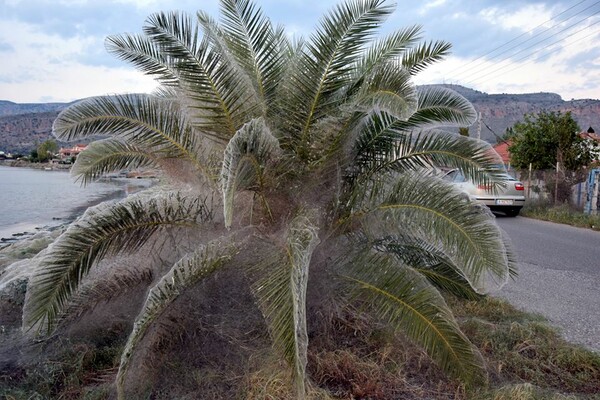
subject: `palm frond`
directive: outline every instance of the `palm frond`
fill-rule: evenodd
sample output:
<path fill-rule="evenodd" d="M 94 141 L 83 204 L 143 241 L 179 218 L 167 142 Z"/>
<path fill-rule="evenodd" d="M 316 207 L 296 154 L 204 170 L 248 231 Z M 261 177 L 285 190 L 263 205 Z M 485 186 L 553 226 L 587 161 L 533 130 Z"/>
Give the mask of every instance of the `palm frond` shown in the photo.
<path fill-rule="evenodd" d="M 459 298 L 470 300 L 480 300 L 483 296 L 475 291 L 473 289 L 458 269 L 454 267 L 451 263 L 443 262 L 426 267 L 421 266 L 412 268 L 417 272 L 424 276 L 432 285 L 443 291 L 450 293 Z"/>
<path fill-rule="evenodd" d="M 354 139 L 351 152 L 352 158 L 350 175 L 355 176 L 361 174 L 365 174 L 372 170 L 374 166 L 386 162 L 388 157 L 393 154 L 394 144 L 399 135 L 398 130 L 394 129 L 393 125 L 398 119 L 389 114 L 384 112 L 373 112 L 364 115 L 355 128 L 356 133 Z"/>
<path fill-rule="evenodd" d="M 370 75 L 373 70 L 396 59 L 410 49 L 421 37 L 422 28 L 418 24 L 410 27 L 396 31 L 384 37 L 373 42 L 372 44 L 356 63 L 355 69 L 353 72 L 352 83 L 348 88 L 346 92 L 346 96 L 352 96 L 363 84 L 366 77 Z"/>
<path fill-rule="evenodd" d="M 282 31 L 274 28 L 270 20 L 263 14 L 262 10 L 249 0 L 221 0 L 221 9 L 223 20 L 222 26 L 229 48 L 234 56 L 247 72 L 252 79 L 262 100 L 269 107 L 277 95 L 276 91 L 284 71 L 285 60 L 284 53 L 280 51 L 283 38 Z"/>
<path fill-rule="evenodd" d="M 459 135 L 440 131 L 430 131 L 426 133 L 399 135 L 394 145 L 393 154 L 378 166 L 379 171 L 393 171 L 399 173 L 417 170 L 421 168 L 447 167 L 460 169 L 465 176 L 477 184 L 501 183 L 504 175 L 504 170 L 500 159 L 497 154 L 488 143 Z"/>
<path fill-rule="evenodd" d="M 374 69 L 395 59 L 408 51 L 421 39 L 422 33 L 422 27 L 419 25 L 415 25 L 396 31 L 374 42 L 369 48 L 362 58 L 358 62 L 358 70 L 362 76 L 366 76 Z"/>
<path fill-rule="evenodd" d="M 40 262 L 38 270 L 28 289 L 31 293 L 29 311 L 24 318 L 24 325 L 29 328 L 39 324 L 39 329 L 47 328 L 49 332 L 54 328 L 55 320 L 92 267 L 106 256 L 126 252 L 136 251 L 158 232 L 166 228 L 197 227 L 199 223 L 207 221 L 213 217 L 206 203 L 196 196 L 189 197 L 180 192 L 153 193 L 149 192 L 136 195 L 114 204 L 102 204 L 94 208 L 90 208 L 79 220 L 74 223 L 52 244 L 47 253 Z"/>
<path fill-rule="evenodd" d="M 346 269 L 342 272 L 342 277 L 348 284 L 355 298 L 363 299 L 374 313 L 395 328 L 403 331 L 413 340 L 422 346 L 425 350 L 438 364 L 446 372 L 469 383 L 480 381 L 485 375 L 485 367 L 481 355 L 461 331 L 446 303 L 437 290 L 416 272 L 400 263 L 398 259 L 390 255 L 362 249 L 345 264 Z"/>
<path fill-rule="evenodd" d="M 411 75 L 415 75 L 422 71 L 432 64 L 443 59 L 446 56 L 450 54 L 450 50 L 452 46 L 449 42 L 441 41 L 422 43 L 421 45 L 411 49 L 402 57 L 402 65 L 409 71 Z"/>
<path fill-rule="evenodd" d="M 477 184 L 501 186 L 505 180 L 501 161 L 496 153 L 488 143 L 454 134 L 441 131 L 433 130 L 423 133 L 405 132 L 397 128 L 397 118 L 385 112 L 373 112 L 364 117 L 362 124 L 357 128 L 358 134 L 353 152 L 355 173 L 367 176 L 391 172 L 400 173 L 415 171 L 425 168 L 431 170 L 437 167 L 457 168 L 469 179 Z"/>
<path fill-rule="evenodd" d="M 224 207 L 225 227 L 230 228 L 232 220 L 234 195 L 237 190 L 248 189 L 254 185 L 258 191 L 263 187 L 265 170 L 268 162 L 275 155 L 279 148 L 278 140 L 273 136 L 262 118 L 258 118 L 251 121 L 242 127 L 229 142 L 225 150 L 221 174 L 221 181 Z"/>
<path fill-rule="evenodd" d="M 363 47 L 372 36 L 376 27 L 392 12 L 393 8 L 385 5 L 383 0 L 351 1 L 349 0 L 333 9 L 327 16 L 320 21 L 320 25 L 307 43 L 297 59 L 287 83 L 290 97 L 286 100 L 285 111 L 289 122 L 290 134 L 300 140 L 300 146 L 307 146 L 312 124 L 325 115 L 339 103 L 332 100 L 338 95 L 339 90 L 345 87 L 350 81 L 357 57 L 362 53 Z"/>
<path fill-rule="evenodd" d="M 125 399 L 124 384 L 131 360 L 140 342 L 150 327 L 181 294 L 204 279 L 210 276 L 230 260 L 238 250 L 235 246 L 228 244 L 213 242 L 206 246 L 202 246 L 192 254 L 178 261 L 161 279 L 155 286 L 151 288 L 141 312 L 136 319 L 134 326 L 123 351 L 117 377 L 117 389 L 119 399 Z"/>
<path fill-rule="evenodd" d="M 120 137 L 131 145 L 143 147 L 162 157 L 187 159 L 201 172 L 208 176 L 207 169 L 199 158 L 199 147 L 197 134 L 195 134 L 188 120 L 183 114 L 176 103 L 166 99 L 144 94 L 127 94 L 123 95 L 107 96 L 90 98 L 77 103 L 62 111 L 55 120 L 53 126 L 53 134 L 59 139 L 69 141 L 79 138 L 97 135 L 107 135 Z"/>
<path fill-rule="evenodd" d="M 211 131 L 215 138 L 222 140 L 231 138 L 235 132 L 247 119 L 249 115 L 253 115 L 256 102 L 252 100 L 251 82 L 238 64 L 231 62 L 223 48 L 214 49 L 209 38 L 205 37 L 199 39 L 199 27 L 190 16 L 176 12 L 158 13 L 149 16 L 143 32 L 168 56 L 176 60 L 175 67 L 179 77 L 180 87 L 193 102 L 187 105 L 194 116 L 193 124 L 203 131 Z"/>
<path fill-rule="evenodd" d="M 319 241 L 317 228 L 308 217 L 301 215 L 291 221 L 287 231 L 286 242 L 283 249 L 276 249 L 270 254 L 266 254 L 259 264 L 257 269 L 263 276 L 253 286 L 253 290 L 258 299 L 262 311 L 268 323 L 275 348 L 281 352 L 292 368 L 297 388 L 297 398 L 301 399 L 305 398 L 305 386 L 308 338 L 306 323 L 306 293 L 311 256 Z"/>
<path fill-rule="evenodd" d="M 116 273 L 109 273 L 86 284 L 80 286 L 78 290 L 69 301 L 68 304 L 57 318 L 57 326 L 80 317 L 91 310 L 99 304 L 110 300 L 129 291 L 141 286 L 148 287 L 153 280 L 153 273 L 150 267 L 143 267 L 130 270 L 120 271 Z"/>
<path fill-rule="evenodd" d="M 173 102 L 177 102 L 177 97 L 178 95 L 177 90 L 175 87 L 163 86 L 157 86 L 150 94 L 153 96 L 162 99 L 173 101 Z"/>
<path fill-rule="evenodd" d="M 406 121 L 399 121 L 396 126 L 404 130 L 419 129 L 423 129 L 429 127 L 454 126 L 468 126 L 474 123 L 477 117 L 476 112 L 471 103 L 462 96 L 452 90 L 440 87 L 420 87 L 418 90 L 418 102 L 417 111 Z"/>
<path fill-rule="evenodd" d="M 475 292 L 469 283 L 461 273 L 460 268 L 456 267 L 448 256 L 431 242 L 417 236 L 411 235 L 407 232 L 402 232 L 401 236 L 389 236 L 376 240 L 372 245 L 376 250 L 393 254 L 405 265 L 413 269 L 425 277 L 428 281 L 439 289 L 453 294 L 458 297 L 473 300 L 478 299 L 482 296 Z"/>
<path fill-rule="evenodd" d="M 127 143 L 117 138 L 109 138 L 103 140 L 92 142 L 77 158 L 71 170 L 71 175 L 73 176 L 85 186 L 89 183 L 107 173 L 127 169 L 132 169 L 157 165 L 155 156 L 146 150 L 136 146 Z"/>
<path fill-rule="evenodd" d="M 364 209 L 356 214 L 363 214 L 363 229 L 369 231 L 371 237 L 378 238 L 399 234 L 402 230 L 431 242 L 448 257 L 474 289 L 479 293 L 505 284 L 509 276 L 510 265 L 509 251 L 500 230 L 489 215 L 478 211 L 476 206 L 462 200 L 456 188 L 441 180 L 421 174 L 406 173 L 395 177 L 392 182 L 384 187 L 375 195 L 370 197 Z"/>
<path fill-rule="evenodd" d="M 365 77 L 363 84 L 358 92 L 356 102 L 368 112 L 372 110 L 384 111 L 401 120 L 405 120 L 412 115 L 417 109 L 418 104 L 417 91 L 412 83 L 410 74 L 398 62 L 388 62 L 381 65 L 373 70 L 369 75 Z"/>
<path fill-rule="evenodd" d="M 430 65 L 442 60 L 445 57 L 450 54 L 450 50 L 453 46 L 449 42 L 439 41 L 434 42 L 422 43 L 421 45 L 411 49 L 402 56 L 402 65 L 409 71 L 411 75 L 415 75 L 424 70 Z"/>
<path fill-rule="evenodd" d="M 174 60 L 166 55 L 147 37 L 143 35 L 129 34 L 123 34 L 108 36 L 105 41 L 105 46 L 108 52 L 125 61 L 130 63 L 142 72 L 154 78 L 163 85 L 177 87 L 179 80 L 176 71 L 173 66 Z"/>

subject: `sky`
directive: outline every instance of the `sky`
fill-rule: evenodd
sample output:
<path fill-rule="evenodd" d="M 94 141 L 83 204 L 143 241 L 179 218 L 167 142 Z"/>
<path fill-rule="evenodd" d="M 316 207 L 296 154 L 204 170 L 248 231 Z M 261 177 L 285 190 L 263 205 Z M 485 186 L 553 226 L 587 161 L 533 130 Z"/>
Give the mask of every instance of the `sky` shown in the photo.
<path fill-rule="evenodd" d="M 558 93 L 565 100 L 591 98 L 600 100 L 600 0 L 556 0 L 552 1 L 516 0 L 398 0 L 395 11 L 388 19 L 380 31 L 382 35 L 413 25 L 421 25 L 424 40 L 443 40 L 452 43 L 452 54 L 415 77 L 416 84 L 450 83 L 463 85 L 486 93 L 520 93 L 549 92 Z M 0 99 L 19 103 L 66 102 L 97 95 L 134 92 L 150 92 L 157 84 L 124 62 L 107 53 L 103 42 L 109 34 L 140 33 L 147 17 L 156 12 L 178 10 L 194 14 L 199 8 L 218 18 L 219 0 L 0 0 Z M 256 0 L 274 23 L 285 25 L 288 35 L 308 37 L 319 22 L 319 18 L 336 6 L 337 0 Z"/>

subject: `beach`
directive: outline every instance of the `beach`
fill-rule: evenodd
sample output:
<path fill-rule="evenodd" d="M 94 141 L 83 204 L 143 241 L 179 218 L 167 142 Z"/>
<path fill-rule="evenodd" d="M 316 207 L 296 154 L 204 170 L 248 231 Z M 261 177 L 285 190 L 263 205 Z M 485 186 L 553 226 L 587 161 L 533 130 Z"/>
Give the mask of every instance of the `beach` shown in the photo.
<path fill-rule="evenodd" d="M 59 226 L 70 223 L 84 212 L 89 207 L 103 202 L 121 199 L 132 193 L 151 186 L 155 181 L 151 179 L 129 179 L 125 178 L 107 179 L 96 182 L 84 187 L 74 181 L 67 171 L 48 171 L 36 169 L 0 166 L 0 249 L 7 244 L 42 231 L 54 229 Z"/>

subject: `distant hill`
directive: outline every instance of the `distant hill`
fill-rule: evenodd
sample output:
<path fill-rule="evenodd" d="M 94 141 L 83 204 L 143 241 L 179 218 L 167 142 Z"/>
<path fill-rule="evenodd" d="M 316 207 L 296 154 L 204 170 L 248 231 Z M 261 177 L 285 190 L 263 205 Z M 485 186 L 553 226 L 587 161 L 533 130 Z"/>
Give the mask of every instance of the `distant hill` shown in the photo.
<path fill-rule="evenodd" d="M 54 112 L 58 113 L 72 103 L 15 103 L 8 101 L 0 100 L 0 117 L 3 116 L 20 115 L 34 113 L 39 113 Z"/>
<path fill-rule="evenodd" d="M 482 114 L 481 138 L 491 143 L 495 143 L 498 136 L 502 136 L 508 127 L 512 127 L 517 122 L 522 120 L 525 113 L 538 113 L 543 110 L 565 112 L 570 111 L 582 130 L 586 130 L 591 126 L 598 132 L 600 128 L 600 100 L 588 99 L 564 101 L 558 94 L 550 93 L 508 94 L 489 94 L 457 85 L 435 85 L 445 87 L 455 90 L 472 102 L 476 110 Z M 40 143 L 52 137 L 51 132 L 52 124 L 59 112 L 72 103 L 41 103 L 21 104 L 0 100 L 0 149 L 7 152 L 27 154 Z M 470 136 L 474 137 L 477 133 L 477 125 L 469 127 Z M 64 142 L 59 145 L 67 146 Z"/>
<path fill-rule="evenodd" d="M 16 103 L 8 101 L 0 100 L 0 150 L 15 154 L 27 154 L 41 143 L 50 138 L 55 139 L 52 135 L 52 124 L 60 112 L 73 103 Z M 65 142 L 58 142 L 60 146 L 65 147 L 69 144 Z"/>
<path fill-rule="evenodd" d="M 0 150 L 15 154 L 23 154 L 28 155 L 30 151 L 46 140 L 53 137 L 51 133 L 52 129 L 52 124 L 59 112 L 34 112 L 30 113 L 4 116 L 0 117 Z"/>
<path fill-rule="evenodd" d="M 506 129 L 513 126 L 517 122 L 522 121 L 525 114 L 534 114 L 544 111 L 565 112 L 570 111 L 582 130 L 587 130 L 591 125 L 596 131 L 600 130 L 600 100 L 592 99 L 585 99 L 565 101 L 558 94 L 552 93 L 508 94 L 489 94 L 457 85 L 435 85 L 445 87 L 456 91 L 472 102 L 476 110 L 482 114 L 481 138 L 494 144 L 497 140 L 496 135 L 501 136 L 505 133 Z M 475 137 L 477 133 L 477 125 L 469 127 L 470 136 Z"/>

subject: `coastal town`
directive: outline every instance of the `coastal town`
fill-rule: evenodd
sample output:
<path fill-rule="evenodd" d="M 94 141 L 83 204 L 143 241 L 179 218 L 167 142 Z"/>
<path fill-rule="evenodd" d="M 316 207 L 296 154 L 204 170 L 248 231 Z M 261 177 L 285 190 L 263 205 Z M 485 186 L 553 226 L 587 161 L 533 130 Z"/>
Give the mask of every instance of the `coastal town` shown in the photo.
<path fill-rule="evenodd" d="M 43 160 L 40 163 L 38 150 L 32 151 L 30 155 L 23 155 L 19 154 L 15 155 L 9 152 L 0 151 L 0 161 L 3 165 L 16 166 L 21 166 L 26 165 L 30 167 L 49 170 L 58 169 L 69 169 L 81 152 L 87 148 L 87 144 L 76 144 L 69 148 L 61 148 L 56 152 L 48 151 Z"/>
<path fill-rule="evenodd" d="M 69 147 L 61 147 L 55 152 L 49 152 L 40 158 L 40 151 L 32 151 L 30 155 L 16 155 L 0 150 L 0 166 L 25 167 L 49 171 L 58 170 L 70 170 L 80 153 L 84 151 L 89 145 L 79 143 Z M 131 170 L 125 169 L 104 175 L 103 178 L 108 179 L 121 178 L 144 179 L 152 179 L 157 177 L 157 170 L 146 168 Z M 44 143 L 37 148 L 44 148 Z"/>

